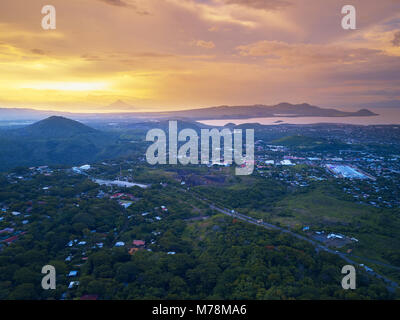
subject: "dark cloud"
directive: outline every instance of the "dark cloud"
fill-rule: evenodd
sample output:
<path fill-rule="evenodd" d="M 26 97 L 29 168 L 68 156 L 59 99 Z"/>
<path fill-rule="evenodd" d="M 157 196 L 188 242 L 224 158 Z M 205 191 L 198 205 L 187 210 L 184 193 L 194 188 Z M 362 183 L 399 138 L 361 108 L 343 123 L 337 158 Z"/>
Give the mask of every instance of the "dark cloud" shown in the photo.
<path fill-rule="evenodd" d="M 45 52 L 43 50 L 39 49 L 31 49 L 31 52 L 35 54 L 41 55 L 45 55 Z"/>
<path fill-rule="evenodd" d="M 366 90 L 354 91 L 348 92 L 338 93 L 338 95 L 345 96 L 379 96 L 391 98 L 398 97 L 400 96 L 400 90 L 388 90 L 384 89 L 380 90 L 376 90 L 370 89 L 372 90 Z"/>
<path fill-rule="evenodd" d="M 124 7 L 128 6 L 128 4 L 122 0 L 98 0 L 104 2 L 111 5 L 116 6 Z"/>
<path fill-rule="evenodd" d="M 172 57 L 175 55 L 161 53 L 153 52 L 142 52 L 140 53 L 132 55 L 138 57 L 155 58 L 163 58 Z"/>
<path fill-rule="evenodd" d="M 392 41 L 393 46 L 400 46 L 400 31 L 397 31 L 394 36 L 394 39 Z"/>
<path fill-rule="evenodd" d="M 383 101 L 371 102 L 360 104 L 357 106 L 364 108 L 400 108 L 400 100 L 387 100 Z"/>
<path fill-rule="evenodd" d="M 236 4 L 253 8 L 267 10 L 275 10 L 283 8 L 291 5 L 292 3 L 289 2 L 285 0 L 225 0 L 225 3 L 230 4 Z"/>
<path fill-rule="evenodd" d="M 127 0 L 97 0 L 113 6 L 121 7 L 125 7 L 130 8 L 135 10 L 137 14 L 142 15 L 147 15 L 150 13 L 148 12 L 140 9 L 135 3 L 126 1 Z"/>
<path fill-rule="evenodd" d="M 371 85 L 377 85 L 378 83 L 382 86 L 386 84 L 392 86 L 400 86 L 400 73 L 397 71 L 400 70 L 400 62 L 398 57 L 381 57 L 377 62 L 370 61 L 368 64 L 369 69 L 361 69 L 353 68 L 349 64 L 347 68 L 337 69 L 329 73 L 325 74 L 326 78 L 333 82 L 360 84 Z"/>
<path fill-rule="evenodd" d="M 98 56 L 96 55 L 85 54 L 81 55 L 81 58 L 86 60 L 87 61 L 100 61 L 104 60 L 102 59 Z"/>

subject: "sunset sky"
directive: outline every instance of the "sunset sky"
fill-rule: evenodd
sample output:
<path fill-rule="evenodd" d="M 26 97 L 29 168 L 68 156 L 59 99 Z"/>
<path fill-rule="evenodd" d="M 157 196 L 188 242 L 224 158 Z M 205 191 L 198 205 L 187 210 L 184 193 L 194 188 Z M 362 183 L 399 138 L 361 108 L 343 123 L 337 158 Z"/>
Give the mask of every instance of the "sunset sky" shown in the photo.
<path fill-rule="evenodd" d="M 400 100 L 400 1 L 394 0 L 176 0 L 0 0 L 0 107 L 22 107 L 80 112 L 133 111 L 152 111 L 224 105 L 274 104 L 281 102 L 301 103 L 306 102 L 320 106 L 349 107 L 372 101 Z M 357 30 L 343 30 L 341 26 L 341 7 L 347 4 L 353 4 L 357 10 Z M 43 30 L 41 8 L 49 3 L 57 9 L 57 30 Z M 122 104 L 109 105 L 120 99 L 133 107 L 129 109 Z"/>

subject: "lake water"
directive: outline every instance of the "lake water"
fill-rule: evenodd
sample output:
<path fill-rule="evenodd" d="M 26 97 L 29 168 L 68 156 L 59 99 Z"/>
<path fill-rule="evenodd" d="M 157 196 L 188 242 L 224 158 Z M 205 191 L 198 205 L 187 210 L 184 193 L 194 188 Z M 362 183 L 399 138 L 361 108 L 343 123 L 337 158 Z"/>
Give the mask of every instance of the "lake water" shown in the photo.
<path fill-rule="evenodd" d="M 400 124 L 400 110 L 395 109 L 382 108 L 372 110 L 379 115 L 367 117 L 292 117 L 280 117 L 260 118 L 238 119 L 208 120 L 201 120 L 197 122 L 212 126 L 223 126 L 228 123 L 233 123 L 237 125 L 247 123 L 257 123 L 265 125 L 294 124 L 304 124 L 327 123 L 336 123 L 362 125 L 369 125 Z"/>

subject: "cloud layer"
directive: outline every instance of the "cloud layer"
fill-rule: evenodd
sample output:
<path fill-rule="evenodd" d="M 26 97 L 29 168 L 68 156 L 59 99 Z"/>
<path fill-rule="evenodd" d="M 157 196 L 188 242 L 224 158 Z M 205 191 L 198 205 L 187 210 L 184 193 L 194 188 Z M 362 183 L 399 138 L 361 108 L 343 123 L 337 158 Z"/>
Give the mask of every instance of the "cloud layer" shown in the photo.
<path fill-rule="evenodd" d="M 225 3 L 230 4 L 236 4 L 253 8 L 267 10 L 275 10 L 279 9 L 284 8 L 291 5 L 292 3 L 285 0 L 225 0 Z"/>
<path fill-rule="evenodd" d="M 400 99 L 400 12 L 399 1 L 354 0 L 353 4 L 357 10 L 357 30 L 343 30 L 341 26 L 341 9 L 346 1 L 295 0 L 148 0 L 51 0 L 57 11 L 57 30 L 46 31 L 41 28 L 41 0 L 0 1 L 0 106 L 15 107 L 56 108 L 62 110 L 110 111 L 106 106 L 117 100 L 122 100 L 142 110 L 162 110 L 228 104 L 278 103 L 282 101 L 307 102 L 324 106 L 350 106 L 385 99 Z"/>

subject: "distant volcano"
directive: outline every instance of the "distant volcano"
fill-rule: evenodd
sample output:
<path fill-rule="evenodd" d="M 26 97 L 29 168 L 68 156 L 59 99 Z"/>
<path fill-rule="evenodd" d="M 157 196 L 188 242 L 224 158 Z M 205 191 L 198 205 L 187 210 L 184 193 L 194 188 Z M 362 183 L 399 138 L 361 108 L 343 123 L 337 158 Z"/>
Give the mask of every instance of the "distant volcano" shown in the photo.
<path fill-rule="evenodd" d="M 113 110 L 122 111 L 120 110 L 127 111 L 136 111 L 134 110 L 138 108 L 136 108 L 121 100 L 118 100 L 109 105 L 108 106 L 110 112 L 113 112 Z"/>

